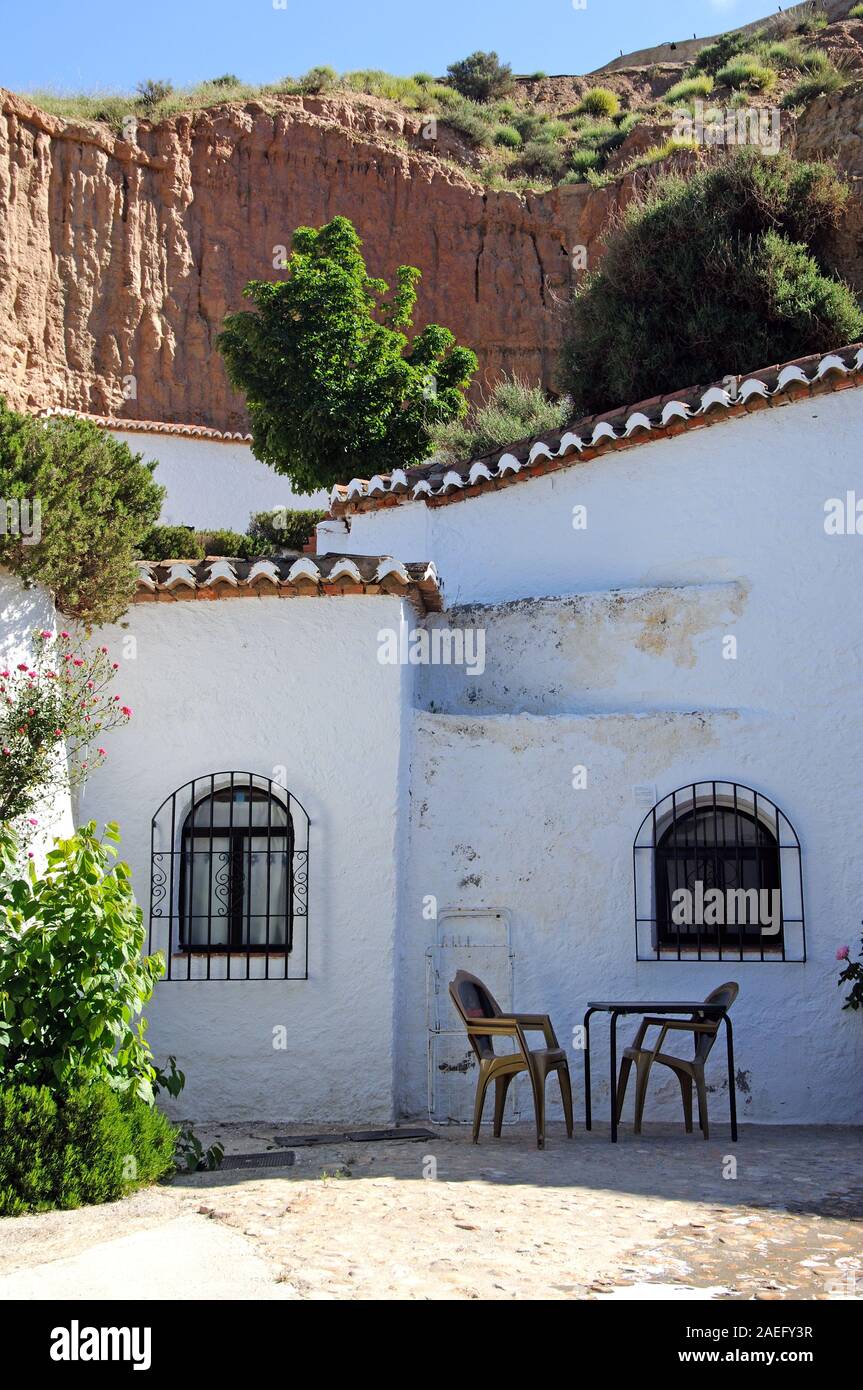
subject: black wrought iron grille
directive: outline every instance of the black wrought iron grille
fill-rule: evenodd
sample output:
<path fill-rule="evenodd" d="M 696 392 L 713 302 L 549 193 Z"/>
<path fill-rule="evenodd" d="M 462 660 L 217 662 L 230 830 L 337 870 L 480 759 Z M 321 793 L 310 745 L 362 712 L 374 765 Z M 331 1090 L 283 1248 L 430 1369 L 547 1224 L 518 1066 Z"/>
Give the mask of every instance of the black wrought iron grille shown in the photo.
<path fill-rule="evenodd" d="M 308 979 L 308 889 L 309 817 L 300 802 L 281 785 L 257 774 L 233 771 L 197 777 L 172 793 L 154 815 L 151 826 L 151 897 L 149 951 L 161 950 L 166 960 L 166 979 Z"/>
<path fill-rule="evenodd" d="M 767 796 L 741 784 L 712 781 L 692 783 L 663 797 L 644 818 L 636 837 L 633 853 L 637 961 L 679 960 L 780 961 L 805 962 L 806 956 L 801 854 L 798 836 L 785 814 Z"/>

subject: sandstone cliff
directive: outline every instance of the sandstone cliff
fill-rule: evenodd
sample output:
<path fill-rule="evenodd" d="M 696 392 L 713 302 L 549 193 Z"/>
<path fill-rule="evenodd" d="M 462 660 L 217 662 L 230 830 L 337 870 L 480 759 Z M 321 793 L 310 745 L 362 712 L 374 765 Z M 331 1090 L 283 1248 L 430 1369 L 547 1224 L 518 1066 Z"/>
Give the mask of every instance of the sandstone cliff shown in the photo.
<path fill-rule="evenodd" d="M 134 418 L 192 422 L 237 430 L 245 425 L 242 403 L 228 385 L 214 341 L 225 313 L 242 305 L 241 291 L 248 279 L 274 277 L 273 258 L 298 224 L 320 224 L 339 212 L 351 218 L 361 233 L 371 273 L 389 276 L 400 262 L 415 264 L 423 270 L 417 326 L 432 320 L 447 324 L 480 355 L 482 381 L 488 384 L 504 369 L 553 386 L 565 302 L 572 286 L 572 248 L 582 245 L 593 264 L 607 217 L 632 194 L 633 175 L 601 189 L 582 183 L 535 194 L 485 191 L 469 174 L 470 155 L 442 125 L 433 143 L 426 139 L 420 119 L 363 99 L 292 98 L 185 112 L 154 126 L 141 121 L 132 144 L 95 125 L 71 125 L 0 89 L 0 389 L 15 407 L 64 406 Z M 857 182 L 863 172 L 860 136 L 863 97 L 856 86 L 812 106 L 797 131 L 805 154 L 838 152 L 847 174 Z M 843 268 L 858 288 L 863 282 L 859 201 L 839 249 Z"/>

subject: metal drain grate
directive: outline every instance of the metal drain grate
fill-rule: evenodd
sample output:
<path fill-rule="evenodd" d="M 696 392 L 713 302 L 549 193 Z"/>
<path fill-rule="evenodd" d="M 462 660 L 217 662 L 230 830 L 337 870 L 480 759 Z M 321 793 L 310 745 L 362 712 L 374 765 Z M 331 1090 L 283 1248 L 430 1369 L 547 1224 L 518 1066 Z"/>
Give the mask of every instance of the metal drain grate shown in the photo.
<path fill-rule="evenodd" d="M 246 1169 L 290 1167 L 294 1165 L 295 1157 L 294 1152 L 277 1151 L 251 1154 L 235 1154 L 225 1155 L 219 1167 L 219 1171 L 229 1169 Z"/>
<path fill-rule="evenodd" d="M 406 1141 L 432 1140 L 436 1137 L 432 1131 L 424 1128 L 394 1128 L 388 1129 L 287 1136 L 276 1136 L 274 1142 L 289 1148 L 293 1148 L 329 1144 L 338 1144 L 345 1141 L 357 1142 Z"/>

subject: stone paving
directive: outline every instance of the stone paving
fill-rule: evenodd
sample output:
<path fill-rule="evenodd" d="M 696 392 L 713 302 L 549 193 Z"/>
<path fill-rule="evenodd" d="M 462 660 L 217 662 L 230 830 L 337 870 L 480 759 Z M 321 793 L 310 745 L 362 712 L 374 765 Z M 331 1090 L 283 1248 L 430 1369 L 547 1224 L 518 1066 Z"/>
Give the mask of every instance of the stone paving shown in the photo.
<path fill-rule="evenodd" d="M 537 1152 L 530 1129 L 519 1125 L 495 1141 L 486 1129 L 477 1148 L 463 1128 L 442 1128 L 421 1142 L 354 1143 L 339 1137 L 321 1146 L 296 1148 L 294 1167 L 188 1175 L 109 1207 L 0 1221 L 0 1296 L 15 1297 L 16 1282 L 30 1296 L 58 1297 L 84 1270 L 92 1297 L 104 1270 L 105 1296 L 114 1296 L 129 1236 L 140 1235 L 156 1268 L 162 1240 L 165 1278 L 178 1261 L 188 1288 L 188 1263 L 177 1241 L 205 1250 L 209 1228 L 214 1252 L 237 1252 L 236 1297 L 280 1299 L 610 1299 L 635 1297 L 702 1299 L 859 1299 L 863 1294 L 863 1132 L 853 1129 L 744 1127 L 736 1146 L 719 1130 L 709 1143 L 669 1125 L 648 1127 L 640 1138 L 625 1126 L 615 1147 L 602 1127 L 568 1141 L 559 1126 L 551 1126 L 546 1151 Z M 237 1125 L 218 1130 L 228 1152 L 272 1151 L 285 1126 Z M 201 1268 L 198 1297 L 231 1297 L 231 1260 L 222 1257 L 217 1275 Z M 243 1244 L 226 1246 L 219 1233 Z"/>

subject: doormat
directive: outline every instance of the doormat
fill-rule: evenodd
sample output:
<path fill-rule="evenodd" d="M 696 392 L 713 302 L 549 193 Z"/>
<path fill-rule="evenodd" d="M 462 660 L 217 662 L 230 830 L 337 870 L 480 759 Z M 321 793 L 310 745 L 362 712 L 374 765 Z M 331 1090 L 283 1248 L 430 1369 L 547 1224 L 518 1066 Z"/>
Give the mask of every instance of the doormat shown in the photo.
<path fill-rule="evenodd" d="M 274 1142 L 287 1148 L 293 1148 L 327 1144 L 336 1144 L 346 1140 L 353 1142 L 407 1141 L 434 1140 L 437 1136 L 426 1128 L 395 1128 L 388 1129 L 289 1136 L 275 1136 Z"/>
<path fill-rule="evenodd" d="M 235 1169 L 276 1168 L 293 1166 L 295 1161 L 295 1153 L 278 1151 L 248 1154 L 233 1154 L 224 1156 L 218 1170 Z"/>

